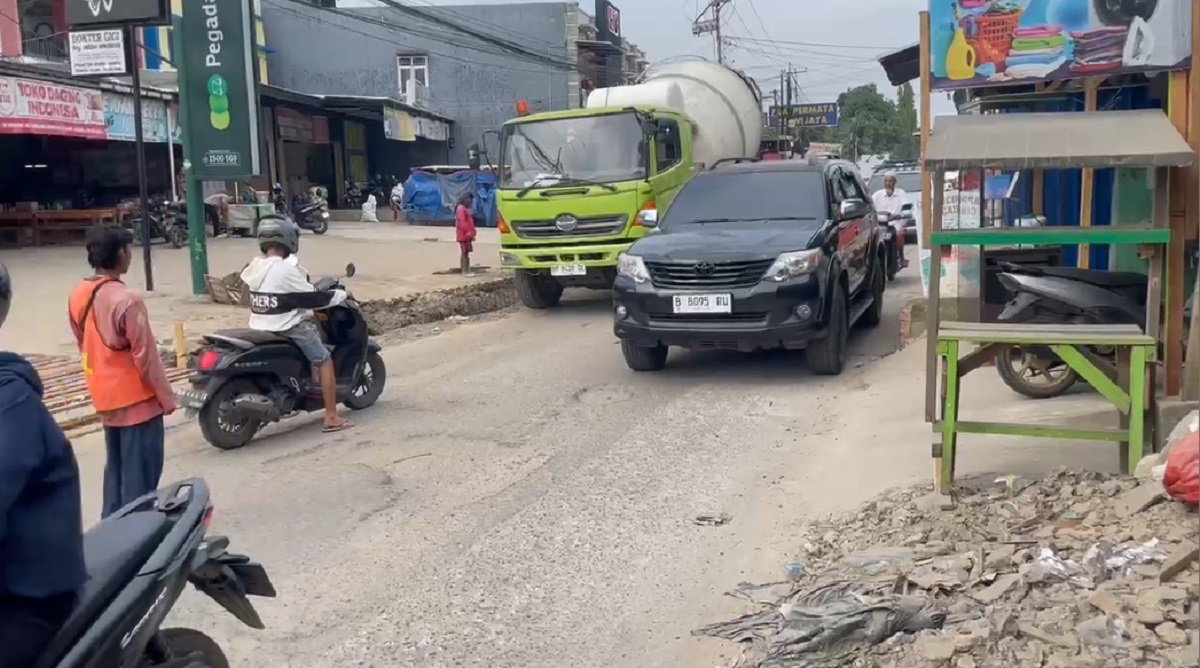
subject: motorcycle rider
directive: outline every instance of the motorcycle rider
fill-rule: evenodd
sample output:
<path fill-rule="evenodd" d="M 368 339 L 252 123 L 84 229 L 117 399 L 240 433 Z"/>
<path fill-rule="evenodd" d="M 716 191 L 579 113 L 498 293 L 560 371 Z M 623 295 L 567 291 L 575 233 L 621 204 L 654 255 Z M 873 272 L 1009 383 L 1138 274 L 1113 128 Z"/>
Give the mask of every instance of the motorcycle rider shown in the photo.
<path fill-rule="evenodd" d="M 907 267 L 909 263 L 904 253 L 905 239 L 904 227 L 899 215 L 904 204 L 908 203 L 907 193 L 901 189 L 897 188 L 897 179 L 895 171 L 887 171 L 884 176 L 884 187 L 872 195 L 873 204 L 877 212 L 885 212 L 891 214 L 892 218 L 889 222 L 895 230 L 896 248 L 900 256 L 902 268 Z"/>
<path fill-rule="evenodd" d="M 276 333 L 293 341 L 314 367 L 325 407 L 324 432 L 339 431 L 353 426 L 352 422 L 338 415 L 335 371 L 330 351 L 322 341 L 320 331 L 310 311 L 339 305 L 348 297 L 345 290 L 319 291 L 308 281 L 307 274 L 292 258 L 298 251 L 300 229 L 292 220 L 282 216 L 266 216 L 259 223 L 257 235 L 262 256 L 253 259 L 239 276 L 251 292 L 249 328 Z"/>
<path fill-rule="evenodd" d="M 81 490 L 77 463 L 71 445 L 41 400 L 43 388 L 37 372 L 30 363 L 15 353 L 0 352 L 0 668 L 29 668 L 49 644 L 76 605 L 77 593 L 87 580 L 82 537 Z M 10 276 L 0 261 L 0 326 L 4 324 L 13 296 Z"/>

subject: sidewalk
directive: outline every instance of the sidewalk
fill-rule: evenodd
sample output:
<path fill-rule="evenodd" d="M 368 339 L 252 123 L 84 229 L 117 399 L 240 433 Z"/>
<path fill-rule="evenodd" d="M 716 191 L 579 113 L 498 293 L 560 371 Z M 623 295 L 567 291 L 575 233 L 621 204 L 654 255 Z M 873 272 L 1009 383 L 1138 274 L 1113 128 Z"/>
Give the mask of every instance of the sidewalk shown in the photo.
<path fill-rule="evenodd" d="M 356 264 L 357 275 L 347 282 L 358 297 L 368 300 L 399 297 L 429 291 L 450 288 L 498 275 L 498 241 L 493 230 L 480 230 L 480 239 L 475 245 L 474 263 L 490 266 L 491 271 L 476 279 L 464 279 L 456 274 L 442 273 L 458 267 L 458 248 L 454 243 L 453 228 L 429 228 L 389 223 L 335 223 L 326 236 L 303 234 L 299 254 L 303 266 L 314 276 L 341 274 L 349 261 Z M 83 246 L 24 249 L 4 254 L 4 261 L 13 278 L 15 293 L 14 305 L 0 337 L 0 348 L 27 354 L 70 355 L 76 354 L 66 317 L 66 297 L 79 279 L 90 274 Z M 183 321 L 188 338 L 219 328 L 244 326 L 247 315 L 243 309 L 219 305 L 192 296 L 187 250 L 157 245 L 153 247 L 155 291 L 145 297 L 156 334 L 160 340 L 170 339 L 175 321 Z M 246 238 L 208 240 L 209 274 L 220 276 L 239 270 L 259 252 L 255 240 Z M 144 287 L 140 247 L 134 248 L 137 256 L 126 282 L 137 290 Z"/>

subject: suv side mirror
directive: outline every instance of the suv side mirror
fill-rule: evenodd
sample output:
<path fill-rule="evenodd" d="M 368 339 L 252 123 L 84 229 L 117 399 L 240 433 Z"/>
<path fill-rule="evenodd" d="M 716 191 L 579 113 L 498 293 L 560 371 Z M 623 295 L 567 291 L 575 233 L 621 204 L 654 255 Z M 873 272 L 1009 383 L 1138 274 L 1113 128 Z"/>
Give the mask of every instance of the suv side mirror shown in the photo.
<path fill-rule="evenodd" d="M 869 208 L 866 202 L 861 199 L 854 198 L 845 200 L 840 203 L 839 210 L 839 220 L 845 220 L 859 218 L 865 216 L 869 212 Z"/>

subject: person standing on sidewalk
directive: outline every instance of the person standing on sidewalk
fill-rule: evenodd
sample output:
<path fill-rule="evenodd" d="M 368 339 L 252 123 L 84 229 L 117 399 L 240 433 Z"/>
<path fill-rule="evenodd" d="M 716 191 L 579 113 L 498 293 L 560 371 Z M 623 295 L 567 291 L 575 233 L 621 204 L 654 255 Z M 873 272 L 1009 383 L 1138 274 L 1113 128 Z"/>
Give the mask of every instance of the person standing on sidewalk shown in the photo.
<path fill-rule="evenodd" d="M 13 353 L 0 352 L 0 668 L 26 668 L 33 666 L 75 607 L 78 592 L 87 580 L 82 537 L 81 489 L 77 463 L 71 446 L 42 401 L 43 388 L 36 370 L 28 361 Z M 0 261 L 0 326 L 4 324 L 13 296 L 10 277 Z"/>
<path fill-rule="evenodd" d="M 89 231 L 87 243 L 88 261 L 95 271 L 95 275 L 82 281 L 71 293 L 68 304 L 70 325 L 80 350 L 85 379 L 93 404 L 103 422 L 107 453 L 103 489 L 103 517 L 107 517 L 135 499 L 157 489 L 164 464 L 164 417 L 177 409 L 178 403 L 166 374 L 143 300 L 124 284 L 121 277 L 128 272 L 132 258 L 132 235 L 125 229 L 102 225 Z"/>
<path fill-rule="evenodd" d="M 224 192 L 212 194 L 205 199 L 204 205 L 206 216 L 212 226 L 214 238 L 220 237 L 223 232 L 223 221 L 227 219 L 230 204 L 232 200 L 232 196 Z"/>
<path fill-rule="evenodd" d="M 470 255 L 473 251 L 473 242 L 476 238 L 477 233 L 472 212 L 472 206 L 474 198 L 473 193 L 467 191 L 460 197 L 455 210 L 455 218 L 456 240 L 460 247 L 460 272 L 465 277 L 472 277 L 475 275 L 471 272 Z"/>

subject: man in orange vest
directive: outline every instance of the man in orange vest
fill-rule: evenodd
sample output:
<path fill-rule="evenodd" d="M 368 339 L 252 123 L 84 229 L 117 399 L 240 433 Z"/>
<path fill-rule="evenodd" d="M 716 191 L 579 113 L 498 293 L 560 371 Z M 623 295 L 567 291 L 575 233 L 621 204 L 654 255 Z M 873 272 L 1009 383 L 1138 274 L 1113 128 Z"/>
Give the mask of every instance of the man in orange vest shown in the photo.
<path fill-rule="evenodd" d="M 119 227 L 101 226 L 90 231 L 87 242 L 88 261 L 95 271 L 95 275 L 82 281 L 71 293 L 68 304 L 70 324 L 80 350 L 86 383 L 94 406 L 103 421 L 107 453 L 103 489 L 103 516 L 107 517 L 137 498 L 157 489 L 164 462 L 164 416 L 176 411 L 178 403 L 166 374 L 143 300 L 120 280 L 130 268 L 132 236 L 129 231 Z"/>

